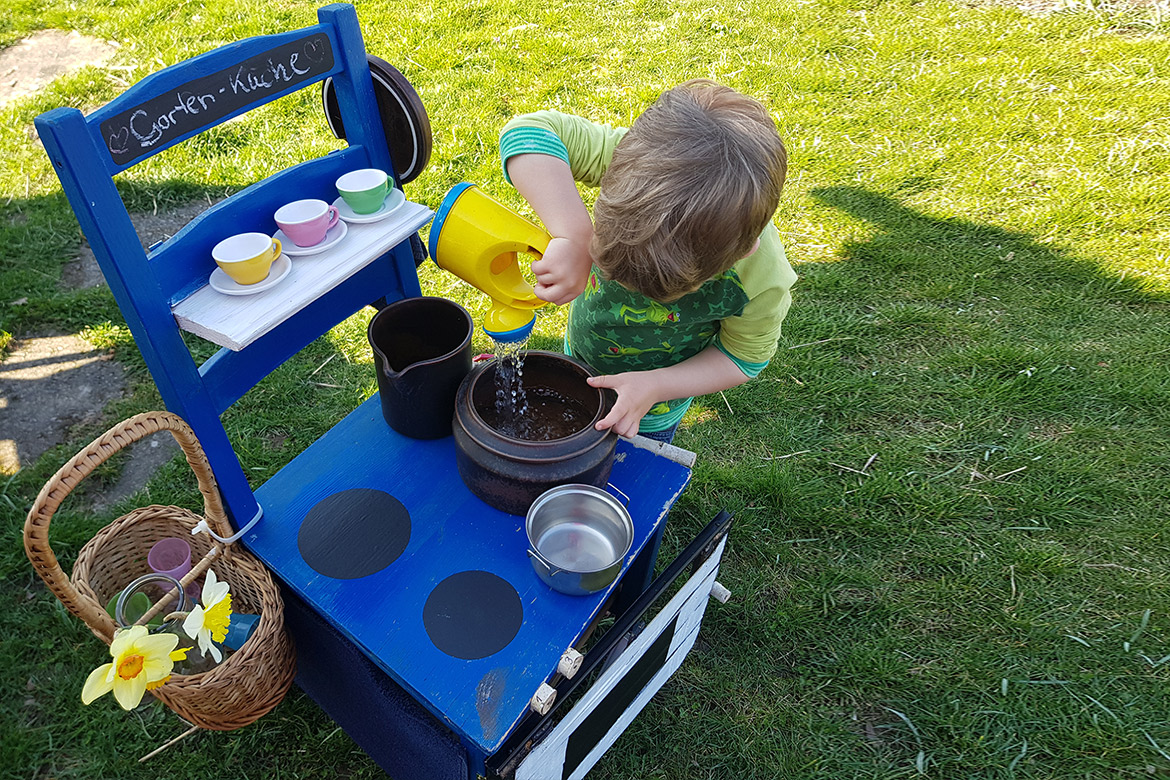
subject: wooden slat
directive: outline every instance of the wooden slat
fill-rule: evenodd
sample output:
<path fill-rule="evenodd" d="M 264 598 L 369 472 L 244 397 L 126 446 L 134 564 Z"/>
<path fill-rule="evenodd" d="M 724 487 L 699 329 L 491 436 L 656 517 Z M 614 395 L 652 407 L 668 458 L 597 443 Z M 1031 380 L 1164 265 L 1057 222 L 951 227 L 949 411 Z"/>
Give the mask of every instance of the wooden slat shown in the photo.
<path fill-rule="evenodd" d="M 303 29 L 236 41 L 151 74 L 87 117 L 87 123 L 104 152 L 94 159 L 111 175 L 126 169 L 213 126 L 342 71 L 339 61 L 345 53 L 332 24 L 321 24 Z"/>
<path fill-rule="evenodd" d="M 226 296 L 206 285 L 173 307 L 172 311 L 180 328 L 231 350 L 241 350 L 319 297 L 398 244 L 433 218 L 433 212 L 425 206 L 408 201 L 383 222 L 349 225 L 347 235 L 336 247 L 316 255 L 292 257 L 292 272 L 281 283 L 269 290 L 249 296 Z"/>

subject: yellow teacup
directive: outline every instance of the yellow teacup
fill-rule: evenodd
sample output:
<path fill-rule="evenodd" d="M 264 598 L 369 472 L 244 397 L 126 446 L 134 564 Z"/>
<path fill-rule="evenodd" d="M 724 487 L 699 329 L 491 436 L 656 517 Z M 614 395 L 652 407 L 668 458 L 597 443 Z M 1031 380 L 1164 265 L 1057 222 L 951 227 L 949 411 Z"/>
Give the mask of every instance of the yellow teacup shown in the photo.
<path fill-rule="evenodd" d="M 241 285 L 248 285 L 260 282 L 267 278 L 273 262 L 281 255 L 282 249 L 280 241 L 262 233 L 252 232 L 234 235 L 217 243 L 212 251 L 212 256 L 219 267 L 233 280 Z"/>

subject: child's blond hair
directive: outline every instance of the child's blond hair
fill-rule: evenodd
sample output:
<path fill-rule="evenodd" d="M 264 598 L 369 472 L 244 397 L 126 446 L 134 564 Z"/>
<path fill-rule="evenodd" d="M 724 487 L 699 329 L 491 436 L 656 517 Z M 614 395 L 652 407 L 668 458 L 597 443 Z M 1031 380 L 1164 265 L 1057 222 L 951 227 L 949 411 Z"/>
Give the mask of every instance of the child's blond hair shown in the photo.
<path fill-rule="evenodd" d="M 667 91 L 637 119 L 615 149 L 613 159 L 603 177 L 594 210 L 594 236 L 590 251 L 605 276 L 656 300 L 670 302 L 694 290 L 747 255 L 777 208 L 787 169 L 787 153 L 771 117 L 760 102 L 710 80 L 696 78 Z"/>

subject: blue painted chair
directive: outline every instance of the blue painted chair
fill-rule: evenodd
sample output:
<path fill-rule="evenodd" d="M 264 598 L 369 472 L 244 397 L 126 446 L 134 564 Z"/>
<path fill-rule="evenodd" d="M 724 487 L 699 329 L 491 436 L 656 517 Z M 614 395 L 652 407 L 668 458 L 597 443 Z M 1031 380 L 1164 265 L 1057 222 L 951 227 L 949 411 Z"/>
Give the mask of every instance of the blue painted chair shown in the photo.
<path fill-rule="evenodd" d="M 279 306 L 255 305 L 210 291 L 211 249 L 222 237 L 241 232 L 274 233 L 273 213 L 291 198 L 335 199 L 334 181 L 344 172 L 369 167 L 395 171 L 355 10 L 339 3 L 319 9 L 319 24 L 296 31 L 242 40 L 154 73 L 87 117 L 68 107 L 42 114 L 35 123 L 61 183 L 167 407 L 187 421 L 203 445 L 239 538 L 285 585 L 287 622 L 299 649 L 298 683 L 396 780 L 471 780 L 480 776 L 536 777 L 582 777 L 675 669 L 694 643 L 729 522 L 714 523 L 688 556 L 700 569 L 656 617 L 639 620 L 654 598 L 640 592 L 668 509 L 690 478 L 689 463 L 663 456 L 661 449 L 621 442 L 610 480 L 626 495 L 636 531 L 627 568 L 638 580 L 624 599 L 639 605 L 622 616 L 624 631 L 650 625 L 604 673 L 556 728 L 530 706 L 538 691 L 576 686 L 559 662 L 591 632 L 622 580 L 589 597 L 565 596 L 539 581 L 525 554 L 524 518 L 492 509 L 470 493 L 457 476 L 453 440 L 408 440 L 384 424 L 377 395 L 361 405 L 261 486 L 253 490 L 219 417 L 253 386 L 310 342 L 377 299 L 389 302 L 421 294 L 416 271 L 417 232 L 433 215 L 427 207 L 407 202 L 385 223 L 349 226 L 342 255 L 295 279 Z M 208 209 L 172 238 L 144 252 L 113 177 L 158 153 L 254 108 L 329 78 L 348 147 L 280 171 Z M 397 512 L 396 527 L 364 538 L 336 509 L 355 496 L 375 499 L 374 523 Z M 307 550 L 363 559 L 387 535 L 399 540 L 391 556 L 352 574 L 313 563 Z M 435 601 L 448 585 L 467 581 L 502 589 L 469 609 L 462 594 L 449 609 Z M 455 633 L 459 647 L 443 646 L 433 621 L 461 608 L 476 628 Z M 516 605 L 510 633 L 486 649 L 463 641 L 500 630 L 495 610 L 504 602 Z M 184 343 L 185 329 L 225 347 L 199 366 Z M 602 657 L 591 650 L 585 665 L 599 671 Z M 324 267 L 344 270 L 320 285 Z M 621 636 L 602 639 L 618 647 Z"/>
<path fill-rule="evenodd" d="M 35 124 L 75 213 L 167 406 L 188 421 L 205 448 L 232 520 L 241 527 L 260 515 L 257 501 L 219 416 L 260 380 L 312 340 L 380 297 L 389 300 L 419 294 L 415 255 L 406 239 L 242 350 L 224 349 L 198 366 L 186 346 L 171 307 L 204 285 L 214 267 L 210 248 L 228 234 L 250 231 L 273 232 L 273 212 L 290 198 L 288 193 L 333 200 L 335 179 L 346 171 L 370 167 L 393 171 L 357 18 L 353 6 L 338 4 L 321 8 L 317 27 L 236 42 L 154 74 L 88 116 L 73 108 L 60 108 L 38 117 Z M 338 111 L 345 128 L 348 148 L 282 171 L 211 208 L 163 244 L 144 251 L 114 182 L 115 175 L 197 134 L 291 92 L 317 84 L 330 77 Z M 301 674 L 334 701 L 332 709 L 364 713 L 359 722 L 400 724 L 408 737 L 396 742 L 383 726 L 377 740 L 362 740 L 387 767 L 435 769 L 416 776 L 467 778 L 466 761 L 457 740 L 318 615 L 289 593 L 285 600 L 289 625 L 301 645 Z M 330 683 L 313 659 L 333 658 L 327 666 L 347 672 Z M 275 50 L 281 56 L 257 71 L 243 65 Z"/>
<path fill-rule="evenodd" d="M 273 213 L 295 193 L 300 197 L 336 198 L 335 179 L 346 171 L 369 167 L 393 171 L 356 15 L 351 6 L 338 4 L 319 9 L 320 24 L 303 30 L 240 41 L 155 73 L 88 117 L 69 107 L 42 114 L 35 123 L 66 193 L 168 409 L 181 415 L 193 428 L 207 452 L 234 522 L 243 525 L 258 514 L 256 499 L 218 417 L 257 382 L 322 333 L 380 297 L 394 298 L 419 294 L 414 255 L 408 242 L 397 243 L 389 252 L 240 351 L 223 350 L 199 367 L 189 355 L 171 307 L 205 284 L 214 267 L 210 249 L 225 236 L 246 231 L 274 232 Z M 144 251 L 114 183 L 113 176 L 215 125 L 332 76 L 348 137 L 347 149 L 283 170 L 209 209 L 176 235 L 148 253 Z M 263 73 L 239 72 L 240 64 L 273 51 L 282 53 L 283 62 L 265 58 Z M 229 105 L 220 93 L 239 99 Z M 310 61 L 305 48 L 318 58 Z M 271 87 L 257 85 L 265 78 Z"/>

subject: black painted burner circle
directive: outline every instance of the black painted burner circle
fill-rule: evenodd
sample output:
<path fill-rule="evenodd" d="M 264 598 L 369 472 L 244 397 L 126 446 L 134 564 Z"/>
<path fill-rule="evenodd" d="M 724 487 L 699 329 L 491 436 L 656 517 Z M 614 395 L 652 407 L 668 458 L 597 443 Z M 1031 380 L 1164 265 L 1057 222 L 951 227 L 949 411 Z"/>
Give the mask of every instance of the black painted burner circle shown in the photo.
<path fill-rule="evenodd" d="M 394 562 L 408 546 L 411 530 L 410 515 L 402 503 L 384 491 L 367 488 L 355 488 L 336 493 L 321 500 L 310 510 L 299 530 L 297 542 L 300 555 L 313 570 L 325 576 L 338 579 L 357 579 L 380 571 Z"/>
<path fill-rule="evenodd" d="M 507 581 L 492 573 L 478 570 L 455 573 L 441 581 L 427 598 L 423 612 L 424 626 L 429 637 L 438 649 L 448 655 L 465 660 L 475 660 L 492 655 L 507 646 L 517 634 L 523 621 L 523 607 L 518 592 Z"/>

